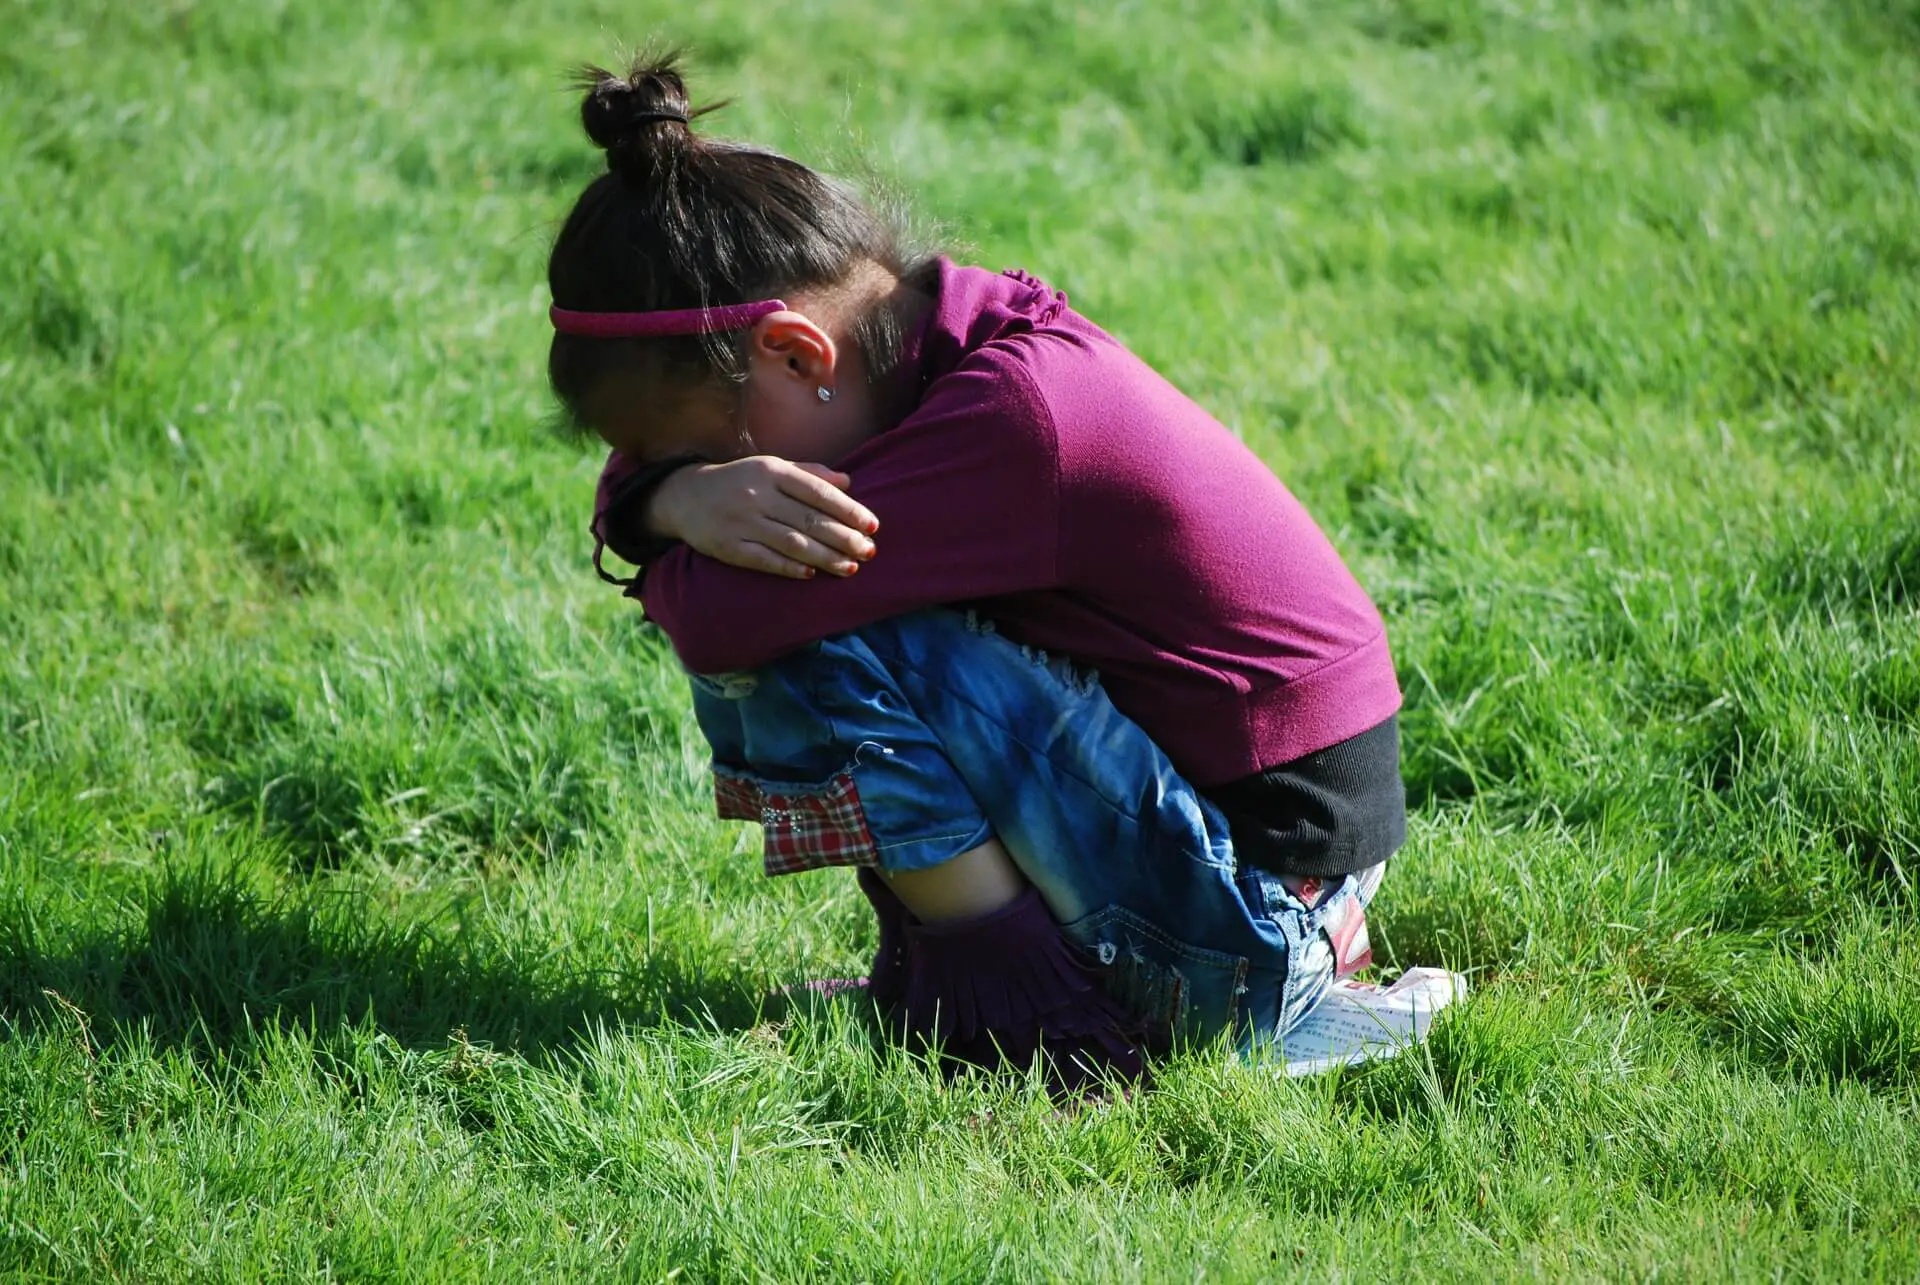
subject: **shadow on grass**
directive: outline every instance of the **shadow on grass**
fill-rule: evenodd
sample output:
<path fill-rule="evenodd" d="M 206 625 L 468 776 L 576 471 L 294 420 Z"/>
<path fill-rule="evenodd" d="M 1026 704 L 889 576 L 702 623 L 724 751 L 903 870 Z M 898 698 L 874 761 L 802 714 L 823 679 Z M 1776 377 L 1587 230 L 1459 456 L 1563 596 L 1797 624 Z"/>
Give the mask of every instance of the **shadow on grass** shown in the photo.
<path fill-rule="evenodd" d="M 408 1047 L 439 1048 L 457 1031 L 473 1042 L 529 1054 L 573 1048 L 595 1024 L 685 1024 L 724 1030 L 746 1030 L 761 1020 L 763 997 L 756 978 L 661 949 L 623 969 L 567 972 L 548 950 L 422 924 L 397 924 L 367 913 L 359 899 L 321 893 L 266 900 L 229 874 L 173 871 L 152 885 L 132 923 L 82 936 L 37 930 L 30 916 L 9 913 L 0 925 L 0 1014 L 43 1019 L 71 1006 L 87 1016 L 96 1037 L 111 1043 L 117 1031 L 144 1028 L 156 1043 L 220 1054 L 244 1045 L 263 1027 L 301 1030 L 322 1039 L 367 1022 Z"/>

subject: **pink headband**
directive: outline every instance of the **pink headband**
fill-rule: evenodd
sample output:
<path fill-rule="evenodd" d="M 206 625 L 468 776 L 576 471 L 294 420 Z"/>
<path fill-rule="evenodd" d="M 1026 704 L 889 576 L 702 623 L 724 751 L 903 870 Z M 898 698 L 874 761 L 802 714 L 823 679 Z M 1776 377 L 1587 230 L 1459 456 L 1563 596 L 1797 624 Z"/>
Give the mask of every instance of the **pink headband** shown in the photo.
<path fill-rule="evenodd" d="M 550 319 L 557 332 L 595 338 L 645 338 L 702 334 L 743 328 L 774 312 L 786 310 L 786 304 L 778 299 L 708 308 L 644 312 L 600 312 L 567 310 L 556 306 L 550 308 Z"/>

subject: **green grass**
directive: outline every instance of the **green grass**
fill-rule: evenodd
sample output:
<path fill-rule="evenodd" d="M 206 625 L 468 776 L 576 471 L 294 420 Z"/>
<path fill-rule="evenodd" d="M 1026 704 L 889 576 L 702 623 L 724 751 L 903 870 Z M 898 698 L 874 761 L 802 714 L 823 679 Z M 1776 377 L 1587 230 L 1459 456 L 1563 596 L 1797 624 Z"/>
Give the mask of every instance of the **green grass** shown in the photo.
<path fill-rule="evenodd" d="M 1428 0 L 1143 5 L 416 3 L 15 3 L 0 59 L 0 1267 L 15 1278 L 634 1279 L 1911 1279 L 1920 1274 L 1920 509 L 1920 11 L 1908 0 L 1666 5 Z M 735 96 L 723 127 L 906 194 L 931 237 L 978 261 L 1040 271 L 1243 434 L 1318 515 L 1386 612 L 1402 677 L 1413 833 L 1372 917 L 1383 957 L 1469 970 L 1478 989 L 1419 1056 L 1303 1084 L 1188 1054 L 1134 1101 L 1067 1119 L 1029 1084 L 943 1086 L 836 1005 L 783 1013 L 760 998 L 785 981 L 859 968 L 872 929 L 847 879 L 762 880 L 750 835 L 709 819 L 701 752 L 668 651 L 588 569 L 581 535 L 596 464 L 543 433 L 544 247 L 593 163 L 561 72 L 657 32 L 694 44 L 700 97 Z"/>

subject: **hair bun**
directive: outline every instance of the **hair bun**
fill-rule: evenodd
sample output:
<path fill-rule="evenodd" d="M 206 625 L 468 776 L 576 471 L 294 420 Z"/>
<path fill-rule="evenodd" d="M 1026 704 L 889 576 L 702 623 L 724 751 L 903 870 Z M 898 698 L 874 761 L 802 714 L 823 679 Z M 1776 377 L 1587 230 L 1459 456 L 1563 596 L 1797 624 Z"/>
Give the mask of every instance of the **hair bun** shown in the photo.
<path fill-rule="evenodd" d="M 685 86 L 677 67 L 678 52 L 654 58 L 637 59 L 625 77 L 596 66 L 585 67 L 578 78 L 585 92 L 581 108 L 582 123 L 590 139 L 607 152 L 609 169 L 623 174 L 652 172 L 661 160 L 691 139 L 690 120 L 702 113 L 691 110 Z"/>

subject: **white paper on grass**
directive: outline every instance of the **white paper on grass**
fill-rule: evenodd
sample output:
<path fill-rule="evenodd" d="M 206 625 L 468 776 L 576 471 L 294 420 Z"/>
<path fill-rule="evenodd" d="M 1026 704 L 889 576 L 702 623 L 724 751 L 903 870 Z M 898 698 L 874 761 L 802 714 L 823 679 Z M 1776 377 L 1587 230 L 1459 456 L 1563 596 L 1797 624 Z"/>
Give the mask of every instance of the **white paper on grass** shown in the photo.
<path fill-rule="evenodd" d="M 1314 1074 L 1374 1059 L 1394 1056 L 1404 1048 L 1425 1041 L 1436 1014 L 1456 998 L 1467 994 L 1466 978 L 1441 968 L 1420 967 L 1407 970 L 1399 979 L 1387 986 L 1348 980 L 1335 983 L 1324 1000 L 1282 1040 L 1285 1072 L 1289 1077 Z"/>

